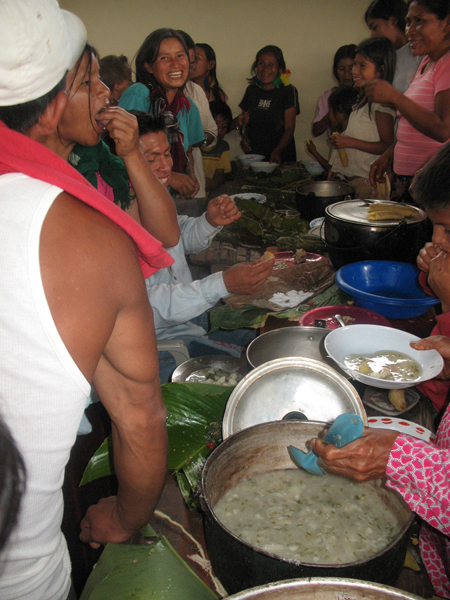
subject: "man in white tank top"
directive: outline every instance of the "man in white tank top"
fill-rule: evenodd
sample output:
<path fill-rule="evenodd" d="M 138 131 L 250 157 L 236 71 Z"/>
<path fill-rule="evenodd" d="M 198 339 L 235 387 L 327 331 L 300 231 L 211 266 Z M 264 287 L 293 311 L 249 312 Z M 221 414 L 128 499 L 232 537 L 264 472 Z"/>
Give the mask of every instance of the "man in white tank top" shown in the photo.
<path fill-rule="evenodd" d="M 0 235 L 0 278 L 3 284 L 0 299 L 0 410 L 24 459 L 26 470 L 26 489 L 21 506 L 18 523 L 0 557 L 0 599 L 5 600 L 66 600 L 70 587 L 70 564 L 66 544 L 60 530 L 63 508 L 61 488 L 66 464 L 92 383 L 111 417 L 116 472 L 119 483 L 119 493 L 90 508 L 81 523 L 81 539 L 95 547 L 108 542 L 122 543 L 148 522 L 164 485 L 167 455 L 166 415 L 159 386 L 157 351 L 151 310 L 134 243 L 129 236 L 107 217 L 55 186 L 20 173 L 4 171 L 0 163 Z M 55 0 L 0 0 L 0 121 L 41 144 L 54 131 L 67 102 L 63 78 L 82 53 L 86 38 L 84 26 L 75 15 L 60 10 Z"/>

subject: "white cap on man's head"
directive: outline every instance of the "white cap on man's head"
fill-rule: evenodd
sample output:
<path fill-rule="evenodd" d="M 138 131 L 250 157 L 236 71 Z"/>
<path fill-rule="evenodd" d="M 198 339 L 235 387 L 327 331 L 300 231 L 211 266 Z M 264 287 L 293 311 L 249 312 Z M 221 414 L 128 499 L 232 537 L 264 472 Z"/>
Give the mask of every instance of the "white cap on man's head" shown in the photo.
<path fill-rule="evenodd" d="M 0 0 L 0 106 L 11 106 L 31 101 L 41 97 L 50 91 L 60 82 L 67 70 L 71 69 L 80 57 L 87 41 L 86 27 L 77 16 L 60 8 L 56 0 Z"/>

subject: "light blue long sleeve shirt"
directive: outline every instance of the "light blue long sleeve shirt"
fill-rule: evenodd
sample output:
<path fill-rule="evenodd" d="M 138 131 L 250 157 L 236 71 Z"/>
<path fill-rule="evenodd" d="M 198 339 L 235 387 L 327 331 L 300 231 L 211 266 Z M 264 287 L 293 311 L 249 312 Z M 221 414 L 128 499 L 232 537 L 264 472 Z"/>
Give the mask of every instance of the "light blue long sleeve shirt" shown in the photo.
<path fill-rule="evenodd" d="M 189 321 L 198 316 L 213 306 L 221 299 L 229 295 L 224 283 L 222 272 L 215 273 L 200 280 L 193 281 L 189 267 L 186 260 L 186 254 L 195 254 L 209 247 L 214 236 L 219 232 L 221 228 L 215 228 L 209 224 L 204 214 L 200 217 L 177 216 L 181 234 L 179 243 L 174 247 L 166 250 L 174 259 L 173 266 L 160 270 L 146 280 L 147 292 L 153 310 L 156 335 L 157 339 L 172 339 L 182 336 L 204 336 L 207 332 L 202 328 Z"/>

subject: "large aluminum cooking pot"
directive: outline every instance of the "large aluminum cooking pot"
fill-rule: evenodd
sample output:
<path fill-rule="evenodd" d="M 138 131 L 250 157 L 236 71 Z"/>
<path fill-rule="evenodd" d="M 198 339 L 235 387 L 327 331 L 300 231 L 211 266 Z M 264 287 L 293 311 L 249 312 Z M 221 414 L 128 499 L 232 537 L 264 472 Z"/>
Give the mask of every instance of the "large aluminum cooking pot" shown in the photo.
<path fill-rule="evenodd" d="M 339 599 L 352 600 L 423 600 L 417 596 L 392 587 L 353 579 L 337 578 L 319 578 L 314 578 L 291 580 L 259 586 L 228 597 L 228 600 L 333 600 Z"/>
<path fill-rule="evenodd" d="M 354 188 L 349 184 L 337 181 L 307 181 L 298 185 L 295 192 L 296 204 L 298 210 L 302 218 L 308 221 L 324 216 L 326 207 L 331 204 L 348 199 L 354 198 L 355 192 Z"/>
<path fill-rule="evenodd" d="M 336 269 L 350 263 L 368 260 L 394 260 L 402 262 L 415 263 L 417 255 L 424 242 L 423 236 L 424 226 L 427 216 L 424 211 L 416 207 L 410 206 L 415 212 L 415 216 L 399 220 L 380 221 L 376 222 L 368 220 L 368 210 L 371 204 L 381 203 L 377 200 L 356 200 L 346 200 L 327 206 L 325 210 L 325 217 L 321 235 L 331 261 Z M 392 201 L 387 204 L 397 204 Z"/>
<path fill-rule="evenodd" d="M 380 481 L 373 481 L 373 493 L 382 494 L 385 501 L 394 511 L 401 523 L 401 530 L 398 536 L 386 549 L 367 560 L 343 565 L 325 565 L 309 564 L 280 558 L 273 554 L 256 548 L 238 538 L 221 524 L 214 512 L 215 505 L 224 494 L 243 480 L 279 469 L 291 469 L 293 465 L 286 447 L 292 445 L 306 450 L 306 442 L 323 430 L 324 423 L 284 421 L 260 424 L 242 431 L 228 438 L 214 450 L 205 463 L 201 478 L 200 503 L 203 510 L 205 541 L 209 557 L 215 574 L 230 594 L 271 582 L 303 577 L 340 577 L 361 579 L 391 585 L 395 584 L 404 563 L 408 541 L 408 534 L 414 515 L 398 494 L 382 486 Z"/>

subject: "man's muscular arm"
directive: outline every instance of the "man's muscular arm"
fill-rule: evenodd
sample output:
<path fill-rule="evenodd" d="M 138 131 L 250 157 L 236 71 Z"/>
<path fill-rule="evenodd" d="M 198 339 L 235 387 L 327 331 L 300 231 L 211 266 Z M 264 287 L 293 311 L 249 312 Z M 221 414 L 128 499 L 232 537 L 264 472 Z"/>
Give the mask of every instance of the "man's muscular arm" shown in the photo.
<path fill-rule="evenodd" d="M 89 508 L 81 524 L 82 530 L 81 537 L 82 541 L 100 543 L 125 541 L 148 522 L 156 506 L 165 481 L 167 457 L 167 436 L 165 422 L 166 413 L 162 398 L 158 375 L 158 364 L 152 314 L 144 285 L 134 306 L 129 306 L 119 313 L 116 326 L 101 358 L 94 377 L 94 386 L 111 418 L 115 470 L 119 483 L 118 497 L 109 499 Z"/>
<path fill-rule="evenodd" d="M 152 314 L 134 243 L 120 228 L 103 215 L 62 193 L 50 208 L 41 233 L 40 258 L 44 289 L 55 324 L 67 349 L 87 380 L 93 383 L 112 420 L 115 466 L 119 484 L 118 495 L 104 500 L 89 509 L 82 523 L 82 540 L 90 543 L 123 542 L 148 521 L 161 492 L 166 474 L 167 446 L 164 408 L 158 378 L 157 353 Z"/>

